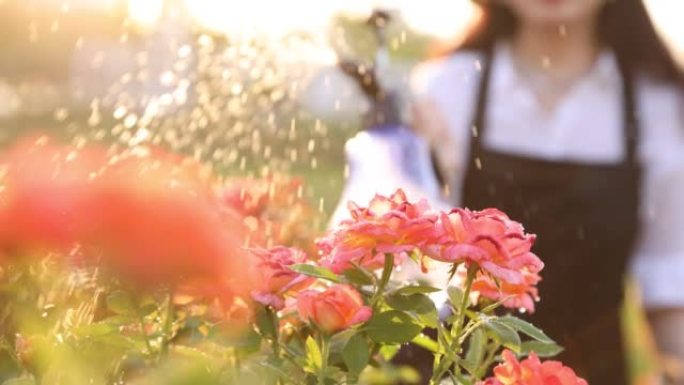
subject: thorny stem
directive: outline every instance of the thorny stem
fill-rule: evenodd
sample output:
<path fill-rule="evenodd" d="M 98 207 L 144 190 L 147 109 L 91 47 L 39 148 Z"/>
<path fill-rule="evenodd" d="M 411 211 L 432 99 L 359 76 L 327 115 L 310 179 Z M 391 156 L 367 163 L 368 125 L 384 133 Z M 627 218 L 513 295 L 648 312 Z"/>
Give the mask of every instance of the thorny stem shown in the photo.
<path fill-rule="evenodd" d="M 139 304 L 134 299 L 133 303 L 135 307 L 135 312 L 137 316 L 140 327 L 140 333 L 145 343 L 148 355 L 151 355 L 153 350 L 147 334 L 145 330 L 145 325 L 144 318 L 141 311 Z"/>
<path fill-rule="evenodd" d="M 460 337 L 462 332 L 466 315 L 465 312 L 468 306 L 471 289 L 477 272 L 479 268 L 476 264 L 472 264 L 468 269 L 467 276 L 465 283 L 465 289 L 458 308 L 457 316 L 457 320 L 452 326 L 451 333 L 453 340 L 451 346 L 447 347 L 448 351 L 456 352 L 457 355 L 460 350 L 463 341 Z M 449 358 L 444 356 L 437 366 L 437 369 L 433 371 L 432 377 L 430 381 L 430 385 L 436 385 L 440 383 L 441 379 L 448 370 L 451 365 L 455 363 Z"/>
<path fill-rule="evenodd" d="M 270 318 L 271 322 L 273 326 L 273 337 L 271 341 L 274 356 L 280 363 L 281 357 L 281 350 L 279 338 L 280 338 L 279 323 L 278 316 L 276 311 L 270 307 L 266 307 L 266 311 Z M 280 372 L 276 381 L 276 385 L 282 385 L 282 380 Z"/>
<path fill-rule="evenodd" d="M 162 341 L 160 353 L 160 358 L 164 358 L 168 355 L 168 351 L 169 345 L 171 338 L 171 328 L 173 321 L 174 316 L 173 297 L 173 289 L 170 289 L 168 295 L 166 307 L 166 313 L 163 326 L 162 333 Z"/>
<path fill-rule="evenodd" d="M 463 333 L 460 337 L 459 344 L 463 344 L 467 338 L 469 336 L 479 327 L 484 323 L 480 320 L 477 320 L 479 321 L 469 323 L 466 327 Z"/>
<path fill-rule="evenodd" d="M 391 276 L 392 271 L 394 267 L 394 255 L 390 253 L 386 253 L 385 256 L 384 266 L 382 274 L 379 283 L 377 284 L 376 291 L 371 300 L 371 304 L 374 310 L 376 309 L 379 302 L 382 296 Z"/>
<path fill-rule="evenodd" d="M 273 337 L 271 342 L 274 355 L 279 360 L 281 356 L 281 352 L 279 340 L 280 336 L 279 335 L 279 329 L 277 313 L 270 307 L 266 307 L 266 311 L 269 316 L 273 326 Z"/>
<path fill-rule="evenodd" d="M 325 385 L 325 381 L 326 377 L 327 367 L 329 356 L 329 339 L 327 335 L 321 333 L 320 338 L 321 362 L 321 366 L 320 370 L 318 374 L 318 380 L 317 385 Z"/>

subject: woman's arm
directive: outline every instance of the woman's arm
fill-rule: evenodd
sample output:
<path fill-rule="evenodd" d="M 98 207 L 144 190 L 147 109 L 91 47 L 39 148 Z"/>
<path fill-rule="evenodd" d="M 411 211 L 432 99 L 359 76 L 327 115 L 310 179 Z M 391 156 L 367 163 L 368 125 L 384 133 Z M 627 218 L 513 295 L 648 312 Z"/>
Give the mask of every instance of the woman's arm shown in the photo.
<path fill-rule="evenodd" d="M 665 84 L 643 77 L 639 84 L 639 99 L 642 127 L 640 148 L 644 167 L 642 190 L 642 231 L 632 269 L 640 285 L 644 306 L 664 368 L 673 384 L 684 385 L 684 93 L 670 84 Z"/>
<path fill-rule="evenodd" d="M 663 309 L 663 310 L 648 311 L 647 316 L 653 330 L 654 336 L 661 355 L 663 367 L 667 377 L 671 384 L 684 385 L 684 309 Z"/>

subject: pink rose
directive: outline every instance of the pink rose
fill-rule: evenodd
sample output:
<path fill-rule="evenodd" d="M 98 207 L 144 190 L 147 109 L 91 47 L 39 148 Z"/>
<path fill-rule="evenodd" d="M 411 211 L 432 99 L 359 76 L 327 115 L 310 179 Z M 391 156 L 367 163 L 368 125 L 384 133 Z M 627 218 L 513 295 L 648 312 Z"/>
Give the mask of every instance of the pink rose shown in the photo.
<path fill-rule="evenodd" d="M 524 283 L 523 268 L 535 274 L 543 268 L 543 264 L 539 258 L 530 251 L 536 236 L 525 233 L 523 227 L 520 223 L 510 220 L 506 214 L 496 209 L 488 209 L 481 211 L 472 211 L 465 209 L 455 209 L 448 213 L 442 213 L 439 223 L 441 235 L 437 242 L 427 245 L 422 249 L 426 255 L 436 260 L 452 263 L 464 263 L 468 266 L 473 263 L 477 263 L 481 269 L 495 278 L 514 285 L 519 285 Z"/>
<path fill-rule="evenodd" d="M 504 300 L 503 306 L 512 309 L 523 309 L 529 313 L 533 313 L 535 309 L 535 303 L 538 299 L 538 290 L 536 286 L 541 279 L 538 273 L 531 272 L 524 267 L 521 271 L 524 280 L 519 284 L 513 284 L 503 281 L 498 283 L 489 276 L 479 273 L 473 283 L 471 291 L 475 296 L 481 296 L 492 300 L 496 302 Z"/>
<path fill-rule="evenodd" d="M 356 324 L 366 322 L 372 315 L 371 307 L 365 306 L 361 296 L 355 289 L 348 285 L 335 285 L 324 291 L 308 290 L 300 293 L 297 298 L 297 309 L 299 314 L 302 319 L 307 320 L 315 324 L 324 332 L 331 333 L 346 329 Z"/>
<path fill-rule="evenodd" d="M 341 272 L 351 267 L 351 261 L 369 269 L 377 269 L 383 266 L 386 253 L 395 254 L 395 265 L 401 264 L 408 253 L 434 239 L 437 234 L 435 226 L 437 216 L 429 213 L 430 208 L 425 200 L 415 203 L 408 202 L 406 196 L 402 190 L 397 190 L 392 196 L 386 197 L 378 195 L 372 199 L 367 208 L 361 207 L 352 202 L 349 203 L 351 218 L 340 223 L 336 230 L 327 237 L 318 241 L 318 245 L 324 256 L 322 264 L 337 273 Z"/>
<path fill-rule="evenodd" d="M 258 289 L 252 292 L 253 299 L 265 305 L 269 305 L 277 309 L 283 308 L 283 296 L 289 291 L 300 289 L 312 281 L 310 277 L 297 273 L 289 268 L 290 266 L 301 263 L 305 263 L 308 259 L 305 253 L 298 249 L 279 246 L 269 249 L 252 249 L 251 253 L 256 258 L 256 262 L 254 266 L 253 275 L 257 281 Z"/>
<path fill-rule="evenodd" d="M 503 362 L 494 368 L 494 376 L 478 384 L 479 385 L 587 385 L 587 381 L 577 376 L 571 368 L 564 366 L 561 362 L 555 361 L 549 361 L 541 362 L 535 353 L 531 353 L 529 357 L 522 361 L 518 361 L 514 354 L 508 350 L 504 350 L 503 355 Z"/>

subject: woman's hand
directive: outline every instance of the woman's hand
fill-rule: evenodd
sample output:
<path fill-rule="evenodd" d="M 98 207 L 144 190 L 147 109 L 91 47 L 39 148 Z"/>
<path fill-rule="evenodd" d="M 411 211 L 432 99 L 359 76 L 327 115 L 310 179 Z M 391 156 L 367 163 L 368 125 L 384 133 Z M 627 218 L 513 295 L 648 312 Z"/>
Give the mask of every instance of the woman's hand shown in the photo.
<path fill-rule="evenodd" d="M 338 67 L 347 75 L 356 82 L 360 89 L 370 102 L 370 109 L 364 117 L 364 128 L 368 129 L 387 125 L 398 126 L 402 125 L 401 115 L 398 97 L 395 93 L 383 89 L 375 74 L 375 68 L 371 66 L 367 66 L 354 61 L 343 60 L 338 63 Z"/>

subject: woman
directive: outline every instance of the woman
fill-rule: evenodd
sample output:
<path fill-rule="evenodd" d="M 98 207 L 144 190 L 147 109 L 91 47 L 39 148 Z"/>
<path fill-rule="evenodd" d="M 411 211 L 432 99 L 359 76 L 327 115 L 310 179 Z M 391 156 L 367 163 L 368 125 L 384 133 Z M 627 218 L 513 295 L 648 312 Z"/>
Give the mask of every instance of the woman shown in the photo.
<path fill-rule="evenodd" d="M 630 262 L 642 286 L 645 304 L 662 350 L 684 358 L 684 267 L 684 78 L 658 37 L 641 0 L 488 0 L 480 2 L 485 17 L 463 46 L 454 53 L 420 67 L 414 80 L 417 110 L 413 127 L 431 145 L 450 203 L 471 208 L 499 207 L 539 236 L 534 250 L 545 262 L 540 302 L 531 319 L 567 349 L 560 358 L 593 385 L 627 384 L 618 310 L 623 298 L 623 278 Z M 354 183 L 367 190 L 369 182 L 351 178 L 345 196 L 354 199 Z"/>

